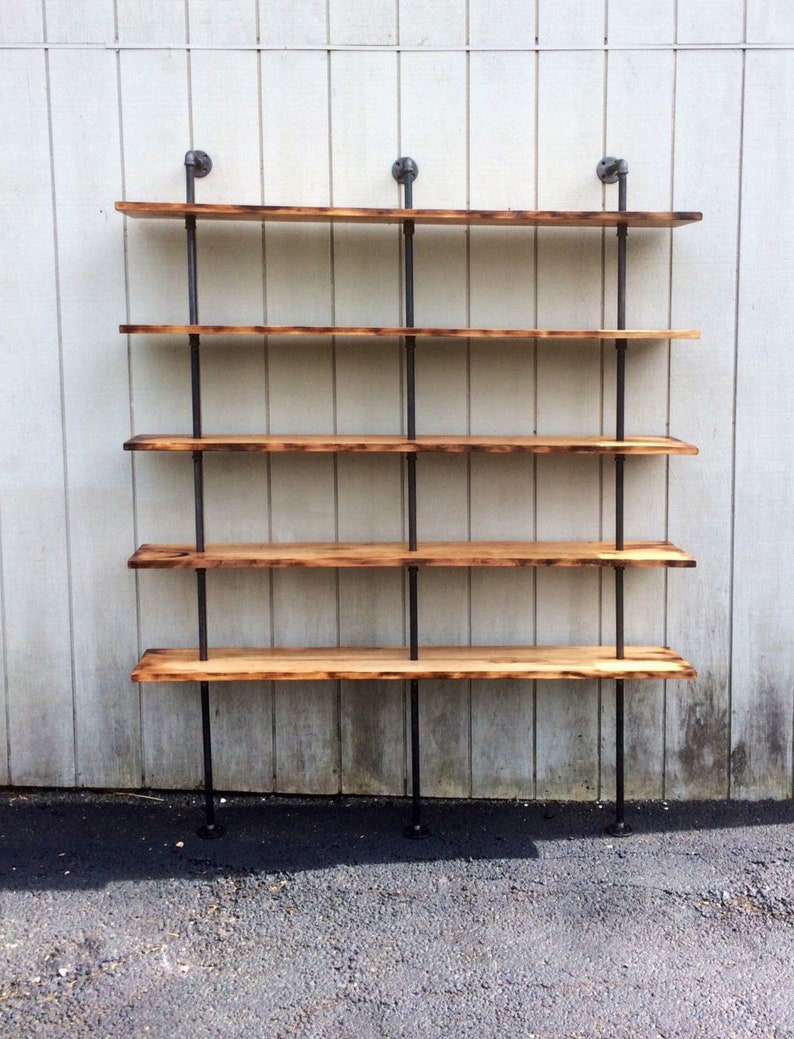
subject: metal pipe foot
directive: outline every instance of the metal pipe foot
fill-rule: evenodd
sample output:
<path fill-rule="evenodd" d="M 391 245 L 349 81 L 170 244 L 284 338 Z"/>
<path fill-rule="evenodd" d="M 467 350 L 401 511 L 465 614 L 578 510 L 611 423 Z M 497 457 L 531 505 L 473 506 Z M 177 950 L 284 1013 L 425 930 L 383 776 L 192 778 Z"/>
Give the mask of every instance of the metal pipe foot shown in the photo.
<path fill-rule="evenodd" d="M 225 833 L 225 827 L 212 823 L 214 824 L 205 824 L 197 829 L 197 835 L 203 839 L 214 839 L 222 837 Z"/>
<path fill-rule="evenodd" d="M 633 834 L 632 828 L 623 821 L 617 820 L 605 828 L 605 833 L 613 837 L 627 837 Z"/>
<path fill-rule="evenodd" d="M 425 826 L 419 823 L 413 823 L 403 829 L 403 836 L 410 839 L 424 839 L 430 836 L 430 830 Z"/>

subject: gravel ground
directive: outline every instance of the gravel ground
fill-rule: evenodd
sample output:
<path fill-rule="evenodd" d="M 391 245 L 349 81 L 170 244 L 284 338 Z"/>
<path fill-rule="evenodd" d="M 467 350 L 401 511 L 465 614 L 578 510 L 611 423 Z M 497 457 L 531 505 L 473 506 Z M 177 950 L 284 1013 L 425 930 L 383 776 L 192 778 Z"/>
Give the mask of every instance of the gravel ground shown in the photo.
<path fill-rule="evenodd" d="M 752 1037 L 794 1038 L 794 803 L 629 805 L 627 816 L 639 832 L 620 841 L 602 834 L 610 811 L 597 805 L 431 802 L 425 807 L 431 838 L 409 842 L 400 835 L 409 810 L 403 802 L 229 797 L 217 809 L 227 835 L 209 842 L 196 836 L 201 800 L 185 795 L 131 795 L 0 791 L 0 1035 L 11 1037 L 125 1037 L 264 1039 L 489 1037 L 530 1039 Z"/>

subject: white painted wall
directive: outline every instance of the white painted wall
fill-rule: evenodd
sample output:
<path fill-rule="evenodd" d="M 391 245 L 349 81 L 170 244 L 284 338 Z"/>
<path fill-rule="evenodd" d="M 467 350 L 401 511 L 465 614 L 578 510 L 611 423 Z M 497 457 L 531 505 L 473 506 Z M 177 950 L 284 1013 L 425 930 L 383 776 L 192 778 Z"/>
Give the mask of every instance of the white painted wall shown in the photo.
<path fill-rule="evenodd" d="M 628 574 L 628 640 L 670 643 L 700 669 L 697 682 L 630 686 L 628 792 L 631 797 L 790 797 L 792 790 L 794 548 L 794 427 L 791 423 L 792 215 L 794 31 L 789 0 L 4 0 L 0 10 L 0 641 L 0 784 L 188 788 L 200 783 L 199 714 L 193 687 L 131 685 L 128 674 L 143 647 L 195 643 L 194 580 L 189 573 L 128 572 L 125 560 L 138 542 L 191 538 L 191 472 L 186 458 L 125 455 L 120 446 L 131 433 L 188 430 L 187 351 L 180 345 L 118 336 L 119 322 L 186 319 L 183 237 L 177 224 L 126 223 L 113 209 L 115 199 L 180 200 L 188 147 L 207 149 L 216 165 L 197 190 L 200 201 L 397 205 L 390 164 L 401 153 L 418 160 L 415 204 L 429 207 L 600 208 L 617 202 L 593 172 L 605 152 L 628 158 L 630 207 L 704 210 L 700 226 L 630 235 L 629 324 L 700 327 L 702 341 L 631 349 L 629 431 L 677 435 L 700 445 L 698 458 L 638 460 L 629 466 L 628 536 L 667 536 L 698 556 L 698 570 Z M 565 798 L 609 797 L 612 787 L 611 690 L 589 683 L 426 683 L 423 704 L 425 793 L 433 795 Z M 406 703 L 398 683 L 250 684 L 214 689 L 217 784 L 228 789 L 401 794 L 407 782 Z M 218 322 L 396 323 L 400 317 L 399 231 L 394 228 L 217 226 L 201 230 L 201 317 Z M 417 319 L 444 324 L 609 325 L 614 318 L 614 239 L 597 233 L 423 229 L 417 237 Z M 205 429 L 215 431 L 398 431 L 403 407 L 399 347 L 342 342 L 205 345 Z M 419 355 L 419 422 L 427 432 L 595 432 L 612 427 L 612 347 L 435 344 Z M 207 458 L 209 539 L 400 537 L 402 490 L 398 460 L 318 457 Z M 611 468 L 592 459 L 421 458 L 420 527 L 423 537 L 598 537 L 611 529 Z M 220 644 L 390 641 L 405 638 L 404 588 L 394 572 L 210 574 L 211 640 Z M 611 581 L 593 572 L 436 572 L 422 576 L 422 638 L 482 641 L 611 641 Z"/>

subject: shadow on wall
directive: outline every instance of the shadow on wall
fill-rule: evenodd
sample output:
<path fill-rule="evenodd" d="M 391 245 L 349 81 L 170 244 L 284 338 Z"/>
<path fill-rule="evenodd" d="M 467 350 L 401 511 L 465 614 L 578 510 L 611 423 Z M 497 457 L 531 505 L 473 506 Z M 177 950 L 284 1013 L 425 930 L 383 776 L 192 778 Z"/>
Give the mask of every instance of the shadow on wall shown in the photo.
<path fill-rule="evenodd" d="M 611 808 L 590 803 L 541 804 L 536 802 L 432 801 L 425 803 L 425 819 L 432 833 L 426 840 L 408 840 L 401 835 L 411 807 L 401 800 L 229 797 L 219 804 L 217 818 L 227 832 L 217 840 L 203 840 L 195 833 L 203 812 L 202 798 L 181 793 L 142 797 L 128 794 L 7 791 L 0 800 L 0 889 L 21 890 L 98 888 L 112 882 L 180 877 L 210 880 L 222 874 L 288 873 L 376 863 L 537 859 L 545 856 L 544 842 L 581 840 L 585 851 L 591 841 L 608 841 L 627 853 L 643 834 L 685 834 L 699 831 L 794 823 L 794 802 L 727 802 L 644 803 L 627 805 L 627 819 L 636 829 L 635 837 L 616 842 L 604 834 L 604 827 L 612 818 Z"/>

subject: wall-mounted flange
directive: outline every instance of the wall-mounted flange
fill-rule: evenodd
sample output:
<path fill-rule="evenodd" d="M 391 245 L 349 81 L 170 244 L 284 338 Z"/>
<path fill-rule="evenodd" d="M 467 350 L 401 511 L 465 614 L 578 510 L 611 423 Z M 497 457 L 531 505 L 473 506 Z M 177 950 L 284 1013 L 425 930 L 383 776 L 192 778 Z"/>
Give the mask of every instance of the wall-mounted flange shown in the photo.
<path fill-rule="evenodd" d="M 210 157 L 206 152 L 198 150 L 191 150 L 186 153 L 184 162 L 185 166 L 192 168 L 193 176 L 197 178 L 202 178 L 209 174 L 212 168 L 212 161 Z"/>
<path fill-rule="evenodd" d="M 393 163 L 392 170 L 393 177 L 400 183 L 405 184 L 407 177 L 414 181 L 418 175 L 418 166 L 412 158 L 403 156 L 399 158 Z"/>
<path fill-rule="evenodd" d="M 619 159 L 609 156 L 601 159 L 597 166 L 597 174 L 602 183 L 611 184 L 618 182 L 619 175 L 628 173 L 628 165 L 625 159 Z"/>

